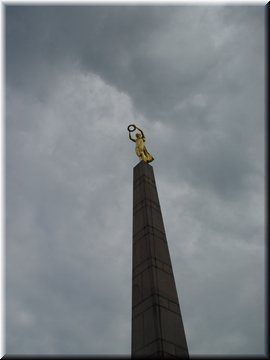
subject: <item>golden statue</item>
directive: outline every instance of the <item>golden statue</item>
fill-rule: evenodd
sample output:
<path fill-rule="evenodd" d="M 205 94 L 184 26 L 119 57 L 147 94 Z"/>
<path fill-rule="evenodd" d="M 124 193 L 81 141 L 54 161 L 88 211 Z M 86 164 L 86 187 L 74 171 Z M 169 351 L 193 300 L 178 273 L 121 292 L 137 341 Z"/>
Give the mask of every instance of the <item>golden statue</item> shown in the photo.
<path fill-rule="evenodd" d="M 154 160 L 153 156 L 148 152 L 145 146 L 145 137 L 143 131 L 139 128 L 133 124 L 128 126 L 129 135 L 129 139 L 136 143 L 135 151 L 138 157 L 142 160 L 148 163 L 149 163 Z M 137 129 L 140 133 L 136 133 L 136 139 L 133 139 L 131 136 L 131 132 L 133 132 Z"/>

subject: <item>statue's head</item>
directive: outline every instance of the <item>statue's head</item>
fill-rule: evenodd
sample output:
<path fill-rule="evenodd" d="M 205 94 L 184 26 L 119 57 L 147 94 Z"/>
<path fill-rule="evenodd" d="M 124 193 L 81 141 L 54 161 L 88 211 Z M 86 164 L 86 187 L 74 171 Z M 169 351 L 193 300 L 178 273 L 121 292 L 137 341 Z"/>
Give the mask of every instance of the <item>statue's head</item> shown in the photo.
<path fill-rule="evenodd" d="M 141 138 L 143 136 L 139 133 L 137 133 L 136 136 L 137 138 Z"/>

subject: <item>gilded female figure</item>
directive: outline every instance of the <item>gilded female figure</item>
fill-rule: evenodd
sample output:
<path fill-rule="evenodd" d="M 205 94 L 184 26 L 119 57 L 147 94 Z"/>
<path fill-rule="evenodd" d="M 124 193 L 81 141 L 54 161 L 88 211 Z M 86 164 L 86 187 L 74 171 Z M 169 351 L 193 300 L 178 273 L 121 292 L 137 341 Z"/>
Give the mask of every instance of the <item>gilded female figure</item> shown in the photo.
<path fill-rule="evenodd" d="M 129 139 L 136 143 L 135 151 L 138 157 L 142 160 L 148 163 L 154 160 L 153 156 L 148 152 L 145 146 L 145 137 L 143 132 L 141 129 L 134 125 L 129 125 L 128 129 L 129 133 Z M 133 139 L 131 136 L 131 132 L 135 131 L 136 129 L 141 133 L 136 133 L 136 139 Z M 131 128 L 131 127 L 133 127 L 132 131 Z"/>

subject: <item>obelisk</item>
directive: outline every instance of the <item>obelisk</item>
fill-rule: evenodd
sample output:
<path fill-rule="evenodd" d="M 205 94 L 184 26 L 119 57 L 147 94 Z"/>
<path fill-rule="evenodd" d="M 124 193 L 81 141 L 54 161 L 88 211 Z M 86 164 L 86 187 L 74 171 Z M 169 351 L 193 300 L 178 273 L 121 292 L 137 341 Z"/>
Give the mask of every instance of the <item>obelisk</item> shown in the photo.
<path fill-rule="evenodd" d="M 188 349 L 179 303 L 167 241 L 155 180 L 153 167 L 148 163 L 154 159 L 147 151 L 152 160 L 141 160 L 134 168 L 133 177 L 133 244 L 132 267 L 132 344 L 131 349 L 132 357 L 140 356 L 147 357 L 173 357 L 188 358 Z M 136 154 L 140 157 L 136 147 Z"/>

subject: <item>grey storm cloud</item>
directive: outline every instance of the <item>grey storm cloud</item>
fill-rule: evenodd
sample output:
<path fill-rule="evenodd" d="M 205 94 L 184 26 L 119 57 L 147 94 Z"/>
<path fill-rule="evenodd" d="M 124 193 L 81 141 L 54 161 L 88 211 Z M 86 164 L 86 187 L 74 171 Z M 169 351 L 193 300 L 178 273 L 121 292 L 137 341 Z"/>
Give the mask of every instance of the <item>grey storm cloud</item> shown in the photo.
<path fill-rule="evenodd" d="M 195 355 L 263 355 L 265 330 L 264 315 L 264 235 L 265 57 L 265 10 L 264 6 L 110 5 L 52 5 L 5 5 L 5 71 L 6 148 L 6 354 L 129 354 L 131 337 L 131 283 L 132 169 L 137 160 L 126 129 L 132 122 L 142 127 L 146 135 L 148 149 L 155 157 L 154 168 L 190 354 Z"/>
<path fill-rule="evenodd" d="M 137 106 L 149 115 L 163 119 L 172 119 L 171 109 L 195 92 L 214 92 L 217 97 L 232 91 L 243 81 L 244 71 L 236 73 L 241 79 L 234 79 L 234 72 L 243 67 L 248 69 L 257 63 L 255 56 L 247 61 L 245 52 L 258 50 L 261 52 L 264 46 L 263 38 L 255 35 L 262 31 L 264 14 L 260 7 L 252 6 L 247 9 L 243 7 L 232 7 L 225 9 L 215 6 L 180 6 L 94 6 L 50 6 L 44 7 L 32 6 L 23 8 L 10 8 L 7 12 L 7 35 L 9 39 L 7 46 L 7 70 L 9 77 L 19 84 L 26 81 L 31 84 L 36 81 L 41 88 L 40 76 L 43 82 L 50 70 L 54 71 L 55 62 L 76 61 L 86 71 L 92 71 L 102 76 L 105 81 L 111 83 L 122 91 L 128 92 Z M 218 86 L 217 74 L 226 85 Z M 239 45 L 244 49 L 239 52 Z"/>
<path fill-rule="evenodd" d="M 179 134 L 177 141 L 181 142 L 180 165 L 182 151 L 189 165 L 195 162 L 193 169 L 199 173 L 192 177 L 194 181 L 198 180 L 201 184 L 208 183 L 227 195 L 241 191 L 246 172 L 251 170 L 250 153 L 248 147 L 256 146 L 258 139 L 254 137 L 254 116 L 257 120 L 255 125 L 263 128 L 264 110 L 263 104 L 264 90 L 262 58 L 264 51 L 264 36 L 263 31 L 264 13 L 259 6 L 239 7 L 145 6 L 50 6 L 44 7 L 32 6 L 23 8 L 10 8 L 7 12 L 7 77 L 14 86 L 30 86 L 41 97 L 51 90 L 47 82 L 60 66 L 68 61 L 74 62 L 85 72 L 94 72 L 111 84 L 130 96 L 136 109 L 148 116 L 150 121 L 160 121 L 175 125 Z M 209 146 L 198 146 L 197 153 L 187 148 L 185 138 L 192 133 L 193 141 L 206 142 Z M 249 123 L 244 133 L 242 127 Z M 261 101 L 261 108 L 255 105 Z M 219 132 L 224 136 L 220 140 Z M 234 173 L 233 182 L 230 176 Z"/>

